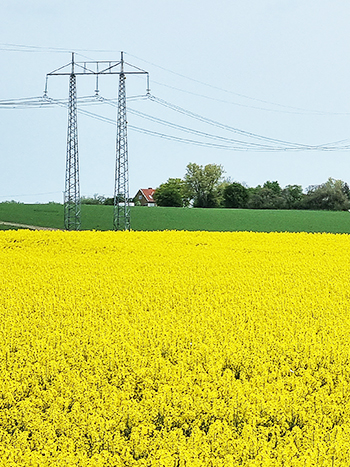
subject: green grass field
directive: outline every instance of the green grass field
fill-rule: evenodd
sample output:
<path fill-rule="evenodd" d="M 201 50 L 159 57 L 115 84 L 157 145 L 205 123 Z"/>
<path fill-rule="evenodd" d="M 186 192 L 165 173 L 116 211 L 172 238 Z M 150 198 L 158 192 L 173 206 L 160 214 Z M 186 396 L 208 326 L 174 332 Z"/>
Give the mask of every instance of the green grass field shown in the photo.
<path fill-rule="evenodd" d="M 269 232 L 273 231 L 350 233 L 350 212 L 314 211 L 264 210 L 222 209 L 204 209 L 148 207 L 131 207 L 131 226 L 133 230 L 195 230 L 218 231 L 258 231 Z M 63 206 L 56 204 L 36 204 L 32 205 L 8 203 L 0 203 L 0 221 L 63 229 Z M 112 230 L 113 206 L 82 205 L 82 230 Z M 8 226 L 0 225 L 0 229 L 8 229 Z"/>
<path fill-rule="evenodd" d="M 350 233 L 350 212 L 314 211 L 290 211 L 234 209 L 205 209 L 146 207 L 131 207 L 131 229 L 136 230 L 196 230 L 227 231 L 244 230 L 262 232 L 286 231 L 291 232 L 317 232 Z M 26 204 L 0 203 L 0 221 L 63 229 L 63 206 L 58 204 Z M 82 230 L 112 230 L 113 206 L 105 206 L 82 205 Z M 0 224 L 0 229 L 8 229 L 9 227 Z"/>

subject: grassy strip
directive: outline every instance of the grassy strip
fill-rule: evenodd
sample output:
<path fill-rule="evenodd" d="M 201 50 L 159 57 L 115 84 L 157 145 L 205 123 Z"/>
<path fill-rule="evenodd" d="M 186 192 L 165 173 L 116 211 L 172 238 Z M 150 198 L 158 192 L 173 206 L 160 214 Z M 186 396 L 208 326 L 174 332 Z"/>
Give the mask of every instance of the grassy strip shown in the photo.
<path fill-rule="evenodd" d="M 262 232 L 281 231 L 298 232 L 302 231 L 313 232 L 350 233 L 350 214 L 346 212 L 314 211 L 258 210 L 228 209 L 197 209 L 163 208 L 137 208 L 133 211 L 132 226 L 134 230 L 195 230 L 218 231 L 253 231 Z"/>
<path fill-rule="evenodd" d="M 0 203 L 0 220 L 8 222 L 46 227 L 58 228 L 59 229 L 63 228 L 63 206 L 58 204 L 26 204 L 4 203 Z"/>
<path fill-rule="evenodd" d="M 262 210 L 218 209 L 200 209 L 131 207 L 131 226 L 133 230 L 187 230 L 192 231 L 196 230 L 215 231 L 247 231 L 268 232 L 272 231 L 350 233 L 350 214 L 346 212 L 316 211 Z M 0 208 L 0 220 L 11 222 L 63 229 L 63 206 L 54 204 L 33 205 L 19 204 L 11 204 L 1 203 Z M 113 206 L 82 205 L 82 230 L 112 230 Z"/>
<path fill-rule="evenodd" d="M 0 224 L 0 230 L 23 230 L 23 228 L 22 227 L 18 227 L 17 225 L 17 227 L 8 225 L 4 225 Z"/>

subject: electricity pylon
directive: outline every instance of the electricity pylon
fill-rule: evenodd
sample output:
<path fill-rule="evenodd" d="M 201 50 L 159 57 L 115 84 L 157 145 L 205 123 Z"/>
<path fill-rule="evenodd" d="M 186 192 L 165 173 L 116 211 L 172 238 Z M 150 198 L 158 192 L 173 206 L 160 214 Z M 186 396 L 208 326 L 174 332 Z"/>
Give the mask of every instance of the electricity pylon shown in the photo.
<path fill-rule="evenodd" d="M 127 74 L 147 74 L 147 92 L 149 92 L 149 76 L 147 72 L 124 61 L 123 52 L 121 52 L 121 60 L 117 62 L 107 61 L 74 62 L 74 53 L 72 53 L 72 62 L 47 74 L 47 76 L 69 76 L 70 83 L 68 113 L 67 157 L 66 165 L 65 199 L 64 204 L 65 226 L 66 230 L 80 230 L 80 197 L 78 151 L 76 76 L 94 75 L 96 79 L 96 86 L 95 93 L 98 97 L 98 79 L 100 75 L 119 75 L 118 111 L 117 123 L 116 159 L 113 222 L 114 230 L 130 230 L 129 185 L 128 158 L 125 79 Z M 43 95 L 47 96 L 47 84 Z M 126 65 L 132 70 L 125 70 Z"/>
<path fill-rule="evenodd" d="M 64 201 L 64 224 L 66 230 L 79 230 L 81 225 L 80 211 L 80 196 L 79 173 L 78 146 L 77 115 L 77 104 L 76 81 L 76 77 L 74 71 L 74 53 L 72 53 L 72 67 L 69 82 L 68 126 L 67 137 L 66 171 Z"/>
<path fill-rule="evenodd" d="M 130 217 L 129 194 L 128 150 L 127 133 L 126 102 L 126 87 L 125 85 L 126 77 L 124 73 L 124 66 L 123 53 L 122 51 L 121 60 L 121 72 L 119 76 L 118 108 L 117 121 L 116 155 L 115 181 L 114 196 L 114 201 L 113 224 L 114 230 L 130 230 Z"/>

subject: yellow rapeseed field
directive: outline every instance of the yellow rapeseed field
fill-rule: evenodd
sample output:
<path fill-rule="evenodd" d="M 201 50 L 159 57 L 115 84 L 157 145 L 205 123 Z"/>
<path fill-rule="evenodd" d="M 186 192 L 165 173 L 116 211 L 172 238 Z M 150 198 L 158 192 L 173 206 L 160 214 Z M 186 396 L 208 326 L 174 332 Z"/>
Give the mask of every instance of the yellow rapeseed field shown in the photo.
<path fill-rule="evenodd" d="M 90 466 L 211 467 L 350 466 L 350 235 L 292 233 L 124 232 L 59 232 L 1 231 L 0 239 L 0 466 Z"/>

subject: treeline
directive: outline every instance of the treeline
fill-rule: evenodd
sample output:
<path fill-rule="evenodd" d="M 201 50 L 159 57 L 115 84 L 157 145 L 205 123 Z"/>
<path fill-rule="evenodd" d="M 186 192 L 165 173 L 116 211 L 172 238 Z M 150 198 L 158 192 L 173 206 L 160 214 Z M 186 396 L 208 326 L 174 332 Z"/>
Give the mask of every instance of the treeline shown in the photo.
<path fill-rule="evenodd" d="M 110 198 L 102 196 L 103 195 L 94 194 L 93 197 L 88 197 L 82 196 L 81 199 L 81 204 L 96 205 L 113 205 L 114 203 L 114 198 Z"/>
<path fill-rule="evenodd" d="M 326 182 L 319 185 L 309 186 L 304 192 L 301 185 L 287 185 L 283 189 L 277 181 L 267 181 L 262 185 L 255 187 L 248 187 L 243 184 L 223 179 L 224 171 L 222 165 L 212 164 L 204 166 L 193 163 L 187 164 L 185 178 L 169 178 L 167 182 L 160 185 L 154 193 L 154 198 L 158 206 L 167 206 L 180 207 L 192 205 L 193 207 L 214 208 L 218 207 L 254 209 L 299 209 L 322 210 L 348 210 L 350 206 L 350 188 L 346 182 L 329 178 Z"/>

